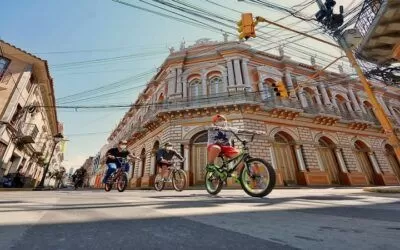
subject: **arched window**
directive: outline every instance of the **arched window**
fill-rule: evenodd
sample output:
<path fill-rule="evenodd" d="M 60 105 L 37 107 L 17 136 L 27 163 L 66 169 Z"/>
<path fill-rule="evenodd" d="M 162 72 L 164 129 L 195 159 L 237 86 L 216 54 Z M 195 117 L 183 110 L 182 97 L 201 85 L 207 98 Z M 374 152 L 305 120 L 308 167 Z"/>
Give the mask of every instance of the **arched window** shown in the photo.
<path fill-rule="evenodd" d="M 201 79 L 194 79 L 189 82 L 190 89 L 190 95 L 191 97 L 195 97 L 203 95 L 202 88 L 202 84 L 200 80 Z"/>
<path fill-rule="evenodd" d="M 223 88 L 222 79 L 220 76 L 213 76 L 209 81 L 209 91 L 210 95 L 221 93 L 223 92 Z"/>

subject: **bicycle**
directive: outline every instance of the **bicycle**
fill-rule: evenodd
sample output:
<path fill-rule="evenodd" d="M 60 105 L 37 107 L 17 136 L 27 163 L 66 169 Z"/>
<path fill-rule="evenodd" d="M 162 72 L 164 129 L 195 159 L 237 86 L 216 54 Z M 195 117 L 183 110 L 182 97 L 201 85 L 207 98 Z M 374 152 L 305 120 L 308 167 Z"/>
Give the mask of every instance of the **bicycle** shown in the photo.
<path fill-rule="evenodd" d="M 161 172 L 157 174 L 155 178 L 154 185 L 155 190 L 160 191 L 164 189 L 166 181 L 167 182 L 172 182 L 173 187 L 176 191 L 180 192 L 181 191 L 185 188 L 187 179 L 185 171 L 180 168 L 181 167 L 176 167 L 176 164 L 184 162 L 184 160 L 182 161 L 172 161 L 172 166 L 168 167 L 169 174 L 168 176 L 168 180 L 164 179 Z"/>
<path fill-rule="evenodd" d="M 117 168 L 117 170 L 111 174 L 109 178 L 107 180 L 104 187 L 105 191 L 107 192 L 111 191 L 112 187 L 114 183 L 117 183 L 117 189 L 119 192 L 123 192 L 127 188 L 128 182 L 128 177 L 127 173 L 129 170 L 130 165 L 129 164 L 127 158 L 117 157 L 116 158 L 119 162 L 121 167 Z"/>
<path fill-rule="evenodd" d="M 218 157 L 222 159 L 222 165 L 219 167 L 214 165 L 206 166 L 205 184 L 207 192 L 212 195 L 217 195 L 222 189 L 224 183 L 242 162 L 244 166 L 238 176 L 242 189 L 249 195 L 253 197 L 263 197 L 269 194 L 274 188 L 276 180 L 276 174 L 271 164 L 260 158 L 254 158 L 250 156 L 249 149 L 247 145 L 248 143 L 253 141 L 255 133 L 242 133 L 245 134 L 251 135 L 251 141 L 243 140 L 233 131 L 231 131 L 236 138 L 240 141 L 243 146 L 239 155 L 231 159 L 226 159 L 221 153 Z M 259 182 L 262 178 L 267 178 L 267 184 L 264 184 L 260 189 L 260 191 L 255 191 L 254 186 L 261 186 Z M 229 167 L 229 163 L 236 162 L 233 167 Z M 216 182 L 215 186 L 212 186 L 214 181 Z M 260 171 L 262 167 L 265 171 Z"/>

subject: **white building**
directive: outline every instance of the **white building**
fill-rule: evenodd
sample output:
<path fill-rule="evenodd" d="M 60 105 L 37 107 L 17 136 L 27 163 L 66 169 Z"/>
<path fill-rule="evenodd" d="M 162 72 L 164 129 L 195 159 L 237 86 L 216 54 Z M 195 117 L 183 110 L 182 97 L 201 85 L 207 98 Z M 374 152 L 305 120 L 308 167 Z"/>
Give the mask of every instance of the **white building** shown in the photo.
<path fill-rule="evenodd" d="M 26 184 L 35 185 L 37 180 L 41 178 L 45 164 L 48 162 L 54 146 L 53 136 L 61 132 L 62 127 L 57 120 L 56 108 L 50 108 L 55 106 L 55 101 L 53 81 L 50 75 L 47 62 L 27 52 L 1 40 L 0 41 L 1 50 L 0 59 L 0 164 L 0 179 L 4 175 L 17 173 L 18 171 L 25 176 Z M 50 168 L 58 167 L 63 159 L 62 146 L 60 143 L 55 149 Z"/>

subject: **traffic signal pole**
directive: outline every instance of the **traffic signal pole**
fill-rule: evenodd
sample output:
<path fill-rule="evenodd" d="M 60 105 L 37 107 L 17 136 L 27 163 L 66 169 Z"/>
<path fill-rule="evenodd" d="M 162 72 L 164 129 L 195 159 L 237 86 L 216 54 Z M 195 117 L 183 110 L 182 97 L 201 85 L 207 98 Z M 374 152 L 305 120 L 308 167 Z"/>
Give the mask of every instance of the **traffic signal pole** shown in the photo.
<path fill-rule="evenodd" d="M 373 107 L 374 112 L 383 129 L 384 133 L 388 136 L 388 142 L 394 149 L 397 158 L 400 163 L 400 141 L 394 131 L 393 126 L 390 121 L 383 109 L 381 105 L 377 100 L 368 81 L 363 73 L 354 56 L 353 53 L 342 35 L 338 38 L 339 45 L 332 43 L 304 33 L 299 31 L 297 31 L 277 23 L 266 19 L 262 17 L 256 17 L 254 25 L 255 26 L 260 22 L 265 22 L 296 33 L 320 42 L 330 45 L 334 47 L 343 49 L 352 66 L 353 66 L 357 73 L 367 95 Z M 251 37 L 255 37 L 255 35 Z"/>

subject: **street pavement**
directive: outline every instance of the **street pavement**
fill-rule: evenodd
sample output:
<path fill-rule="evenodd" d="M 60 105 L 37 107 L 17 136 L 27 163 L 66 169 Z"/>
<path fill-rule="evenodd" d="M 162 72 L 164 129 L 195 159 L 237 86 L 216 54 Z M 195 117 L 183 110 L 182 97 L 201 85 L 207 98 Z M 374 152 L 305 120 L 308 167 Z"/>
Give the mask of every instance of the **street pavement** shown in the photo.
<path fill-rule="evenodd" d="M 209 196 L 204 190 L 187 190 L 179 193 L 169 190 L 158 192 L 151 190 L 126 191 L 122 193 L 114 191 L 107 193 L 101 190 L 59 191 L 38 191 L 0 192 L 0 249 L 30 250 L 39 249 L 194 249 L 389 249 L 400 249 L 400 194 L 381 194 L 365 192 L 358 188 L 322 188 L 320 189 L 276 189 L 267 197 L 262 199 L 249 197 L 240 190 L 223 190 L 218 197 Z"/>

